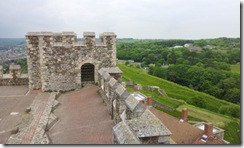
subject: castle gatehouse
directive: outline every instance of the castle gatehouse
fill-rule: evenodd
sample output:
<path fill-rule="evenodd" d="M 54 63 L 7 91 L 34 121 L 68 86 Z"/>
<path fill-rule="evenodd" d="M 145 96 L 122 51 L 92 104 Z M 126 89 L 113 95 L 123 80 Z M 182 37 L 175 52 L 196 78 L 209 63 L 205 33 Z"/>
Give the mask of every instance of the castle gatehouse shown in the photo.
<path fill-rule="evenodd" d="M 83 32 L 83 40 L 78 42 L 76 33 L 72 32 L 52 33 L 54 32 L 28 32 L 26 36 L 27 49 L 26 47 L 29 76 L 29 85 L 30 89 L 40 89 L 40 88 L 44 91 L 53 90 L 51 91 L 60 90 L 64 90 L 64 91 L 81 88 L 83 84 L 90 83 L 98 83 L 98 70 L 102 68 L 111 67 L 116 67 L 116 35 L 112 32 L 106 32 L 99 35 L 99 39 L 95 38 L 95 32 Z"/>

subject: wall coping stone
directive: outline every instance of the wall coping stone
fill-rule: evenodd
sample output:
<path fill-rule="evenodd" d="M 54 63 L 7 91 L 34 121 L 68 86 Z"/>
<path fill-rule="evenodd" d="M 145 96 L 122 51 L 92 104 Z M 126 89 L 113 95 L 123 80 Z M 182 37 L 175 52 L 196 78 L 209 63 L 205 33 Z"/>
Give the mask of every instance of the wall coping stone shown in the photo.
<path fill-rule="evenodd" d="M 104 81 L 109 81 L 111 77 L 111 75 L 107 72 L 105 72 L 107 71 L 103 72 L 102 77 L 106 80 Z"/>
<path fill-rule="evenodd" d="M 123 121 L 119 123 L 113 127 L 113 133 L 115 134 L 115 138 L 116 137 L 119 144 L 141 144 L 140 140 L 138 139 L 130 129 L 126 123 L 124 122 L 126 121 Z"/>
<path fill-rule="evenodd" d="M 95 32 L 83 32 L 83 36 L 86 37 L 86 36 L 95 37 Z"/>
<path fill-rule="evenodd" d="M 117 80 L 112 77 L 109 81 L 109 86 L 113 88 L 115 88 L 116 84 L 118 84 Z"/>
<path fill-rule="evenodd" d="M 9 68 L 11 70 L 17 70 L 21 69 L 20 65 L 10 65 Z"/>
<path fill-rule="evenodd" d="M 127 107 L 133 112 L 136 107 L 140 102 L 132 95 L 130 94 L 125 101 Z"/>

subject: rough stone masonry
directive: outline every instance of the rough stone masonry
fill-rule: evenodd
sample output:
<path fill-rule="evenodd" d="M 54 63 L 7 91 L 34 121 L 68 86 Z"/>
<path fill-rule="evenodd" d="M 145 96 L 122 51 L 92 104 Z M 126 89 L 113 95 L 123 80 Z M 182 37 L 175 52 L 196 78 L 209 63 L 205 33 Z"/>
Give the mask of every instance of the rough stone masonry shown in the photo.
<path fill-rule="evenodd" d="M 64 32 L 60 33 L 44 32 L 30 32 L 26 34 L 26 38 L 27 48 L 26 47 L 29 76 L 29 85 L 30 89 L 40 89 L 40 87 L 43 91 L 56 90 L 64 90 L 64 91 L 76 89 L 81 88 L 82 85 L 86 83 L 96 83 L 98 80 L 98 70 L 102 68 L 109 67 L 116 67 L 116 35 L 112 32 L 106 32 L 99 35 L 99 41 L 96 41 L 94 32 L 83 32 L 83 42 L 77 42 L 77 35 L 73 32 Z"/>

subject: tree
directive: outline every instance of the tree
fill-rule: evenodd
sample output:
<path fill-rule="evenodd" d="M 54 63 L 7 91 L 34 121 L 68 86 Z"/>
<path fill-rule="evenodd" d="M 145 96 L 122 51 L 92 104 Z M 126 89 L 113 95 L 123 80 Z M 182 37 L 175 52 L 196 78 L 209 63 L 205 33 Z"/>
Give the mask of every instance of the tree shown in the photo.
<path fill-rule="evenodd" d="M 180 65 L 170 65 L 167 70 L 167 79 L 169 80 L 185 86 L 188 86 L 189 82 L 189 80 L 186 72 L 188 71 L 189 67 L 188 65 L 178 64 Z"/>
<path fill-rule="evenodd" d="M 151 64 L 154 63 L 155 63 L 155 55 L 152 53 L 151 53 L 147 56 L 147 60 L 148 58 Z"/>
<path fill-rule="evenodd" d="M 154 69 L 154 67 L 152 66 L 150 66 L 148 72 L 148 74 L 153 75 Z"/>
<path fill-rule="evenodd" d="M 187 77 L 188 81 L 189 79 L 189 84 L 191 84 L 194 88 L 194 89 L 198 90 L 199 89 L 201 84 L 205 81 L 204 77 L 202 76 L 205 70 L 203 67 L 191 66 L 186 73 Z"/>
<path fill-rule="evenodd" d="M 166 68 L 158 67 L 160 66 L 155 66 L 153 70 L 153 75 L 161 78 L 166 78 L 167 71 Z"/>
<path fill-rule="evenodd" d="M 226 92 L 224 98 L 223 96 L 224 100 L 230 101 L 228 102 L 238 103 L 239 105 L 240 101 L 240 89 L 234 88 L 230 88 L 232 89 L 228 89 Z"/>
<path fill-rule="evenodd" d="M 222 98 L 224 91 L 224 90 L 216 86 L 212 85 L 210 85 L 209 88 L 202 90 L 205 92 L 218 98 Z"/>
<path fill-rule="evenodd" d="M 131 63 L 128 61 L 126 61 L 125 64 L 126 66 Z"/>
<path fill-rule="evenodd" d="M 181 56 L 179 54 L 173 51 L 173 52 L 168 55 L 167 58 L 167 62 L 170 64 L 176 64 L 176 60 Z"/>
<path fill-rule="evenodd" d="M 141 65 L 142 69 L 143 68 L 146 66 L 145 62 L 142 62 Z"/>
<path fill-rule="evenodd" d="M 194 41 L 194 45 L 202 47 L 206 46 L 207 44 L 206 40 L 200 39 L 202 40 L 196 40 Z"/>
<path fill-rule="evenodd" d="M 231 64 L 235 64 L 239 62 L 240 62 L 240 50 L 238 49 L 236 50 L 232 50 L 227 52 L 228 54 L 229 63 Z"/>

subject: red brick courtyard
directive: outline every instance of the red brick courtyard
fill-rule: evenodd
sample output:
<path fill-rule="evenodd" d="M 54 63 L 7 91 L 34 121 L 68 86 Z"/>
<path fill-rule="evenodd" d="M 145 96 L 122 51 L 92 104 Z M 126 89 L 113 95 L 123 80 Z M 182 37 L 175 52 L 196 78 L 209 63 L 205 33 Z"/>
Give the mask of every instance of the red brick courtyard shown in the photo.
<path fill-rule="evenodd" d="M 49 135 L 51 139 L 53 144 L 112 144 L 113 142 L 112 130 L 113 124 L 111 117 L 106 109 L 104 103 L 103 105 L 102 99 L 97 92 L 99 88 L 96 86 L 88 86 L 78 91 L 74 91 L 63 94 L 57 99 L 61 104 L 54 112 L 55 115 L 58 116 L 59 120 L 49 131 Z"/>

